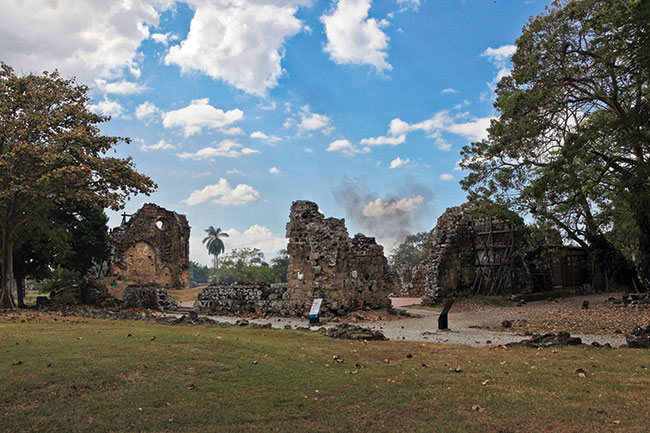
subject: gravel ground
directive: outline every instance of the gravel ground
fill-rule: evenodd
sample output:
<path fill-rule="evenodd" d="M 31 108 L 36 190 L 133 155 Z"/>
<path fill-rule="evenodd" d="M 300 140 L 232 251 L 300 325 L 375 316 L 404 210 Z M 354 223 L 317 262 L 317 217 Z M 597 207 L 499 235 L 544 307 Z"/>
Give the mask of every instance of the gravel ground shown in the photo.
<path fill-rule="evenodd" d="M 530 338 L 526 336 L 512 332 L 500 332 L 475 328 L 479 326 L 493 326 L 508 318 L 494 311 L 486 312 L 469 312 L 449 313 L 449 330 L 441 331 L 437 330 L 438 313 L 434 311 L 414 309 L 401 305 L 405 303 L 411 305 L 419 300 L 413 298 L 408 301 L 401 300 L 393 304 L 397 307 L 421 317 L 407 318 L 387 321 L 361 322 L 355 324 L 368 328 L 382 331 L 387 338 L 394 340 L 432 342 L 454 345 L 478 346 L 497 346 Z M 602 344 L 610 343 L 614 348 L 625 344 L 625 335 L 571 334 L 582 339 L 583 343 L 588 344 L 595 342 Z M 309 326 L 307 319 L 293 318 L 273 318 L 269 319 L 247 319 L 250 323 L 265 324 L 270 323 L 273 328 L 283 328 L 289 324 L 292 328 Z M 214 316 L 210 315 L 206 317 L 222 322 L 233 323 L 242 318 L 229 316 Z M 336 323 L 326 323 L 309 329 L 314 330 L 336 326 Z"/>

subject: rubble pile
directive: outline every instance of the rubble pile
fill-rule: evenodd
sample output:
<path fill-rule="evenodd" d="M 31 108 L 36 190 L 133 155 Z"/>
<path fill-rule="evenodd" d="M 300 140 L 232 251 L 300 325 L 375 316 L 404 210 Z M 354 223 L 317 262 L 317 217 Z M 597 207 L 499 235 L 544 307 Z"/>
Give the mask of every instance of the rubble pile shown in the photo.
<path fill-rule="evenodd" d="M 87 305 L 99 307 L 110 307 L 118 305 L 119 301 L 110 296 L 108 292 L 108 288 L 104 285 L 93 279 L 84 279 L 79 283 L 68 286 L 55 289 L 50 294 L 49 301 L 46 302 L 47 307 L 51 309 L 61 308 L 65 306 L 83 305 Z"/>
<path fill-rule="evenodd" d="M 629 348 L 641 348 L 650 349 L 650 324 L 645 329 L 640 326 L 636 326 L 633 331 L 633 335 L 626 335 L 626 341 Z"/>

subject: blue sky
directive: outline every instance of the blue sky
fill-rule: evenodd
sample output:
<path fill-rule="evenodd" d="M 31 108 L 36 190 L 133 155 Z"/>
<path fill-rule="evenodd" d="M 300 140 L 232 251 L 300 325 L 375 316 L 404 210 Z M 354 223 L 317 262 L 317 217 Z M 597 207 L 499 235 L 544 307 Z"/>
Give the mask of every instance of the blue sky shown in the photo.
<path fill-rule="evenodd" d="M 462 204 L 466 198 L 458 183 L 464 173 L 457 168 L 461 146 L 484 137 L 491 117 L 494 85 L 507 72 L 515 41 L 530 16 L 543 12 L 545 1 L 397 0 L 258 0 L 46 1 L 0 0 L 4 18 L 0 34 L 0 58 L 22 73 L 56 69 L 92 87 L 92 110 L 112 116 L 102 132 L 132 138 L 132 143 L 117 147 L 118 156 L 132 156 L 139 170 L 151 176 L 160 187 L 151 197 L 137 196 L 127 203 L 126 211 L 131 214 L 147 201 L 187 215 L 192 227 L 191 259 L 208 264 L 209 259 L 199 239 L 210 224 L 231 233 L 226 247 L 260 247 L 269 259 L 285 246 L 284 229 L 292 200 L 315 200 L 326 216 L 345 217 L 349 232 L 376 236 L 389 252 L 406 234 L 431 229 L 446 207 Z M 120 223 L 118 213 L 109 213 L 112 227 Z"/>

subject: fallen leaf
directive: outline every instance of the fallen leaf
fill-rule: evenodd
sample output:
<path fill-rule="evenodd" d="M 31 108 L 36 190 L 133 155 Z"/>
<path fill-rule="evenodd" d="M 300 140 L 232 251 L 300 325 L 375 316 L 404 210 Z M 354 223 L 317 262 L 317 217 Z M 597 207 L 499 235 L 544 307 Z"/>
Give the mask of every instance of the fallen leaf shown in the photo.
<path fill-rule="evenodd" d="M 413 357 L 413 355 L 409 353 L 409 354 L 406 355 L 406 358 L 410 358 L 409 359 Z"/>
<path fill-rule="evenodd" d="M 20 361 L 16 361 L 12 363 L 12 366 L 22 365 L 23 363 L 23 361 L 19 360 Z"/>
<path fill-rule="evenodd" d="M 452 371 L 459 373 L 463 371 L 461 366 L 459 365 Z"/>
<path fill-rule="evenodd" d="M 481 381 L 481 385 L 485 386 L 489 384 L 491 382 L 488 378 L 486 381 L 485 379 L 482 383 Z"/>
<path fill-rule="evenodd" d="M 127 336 L 127 338 L 132 338 L 133 336 L 130 332 Z"/>
<path fill-rule="evenodd" d="M 259 362 L 257 360 L 253 360 L 252 362 L 251 360 L 251 364 L 256 364 Z"/>
<path fill-rule="evenodd" d="M 428 368 L 428 365 L 424 363 L 421 364 L 423 368 Z"/>
<path fill-rule="evenodd" d="M 384 359 L 383 362 L 384 364 L 388 364 L 391 362 L 387 359 Z"/>
<path fill-rule="evenodd" d="M 151 341 L 156 341 L 157 338 L 155 337 L 157 336 L 153 336 L 151 339 Z"/>
<path fill-rule="evenodd" d="M 196 384 L 195 386 L 192 382 L 191 384 L 187 385 L 187 390 L 192 390 L 196 388 Z"/>
<path fill-rule="evenodd" d="M 345 361 L 338 355 L 334 355 L 333 358 L 334 361 L 338 363 L 342 363 Z"/>
<path fill-rule="evenodd" d="M 480 413 L 486 412 L 485 411 L 486 409 L 479 405 L 472 405 L 472 411 L 476 411 Z"/>

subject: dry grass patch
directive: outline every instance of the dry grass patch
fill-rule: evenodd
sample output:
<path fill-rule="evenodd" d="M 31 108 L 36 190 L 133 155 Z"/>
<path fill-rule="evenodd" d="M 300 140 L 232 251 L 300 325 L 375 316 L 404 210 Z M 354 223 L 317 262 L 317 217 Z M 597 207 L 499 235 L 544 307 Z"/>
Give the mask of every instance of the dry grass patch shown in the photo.
<path fill-rule="evenodd" d="M 425 343 L 333 340 L 315 333 L 279 330 L 162 325 L 154 323 L 88 319 L 63 321 L 61 317 L 45 315 L 23 322 L 25 314 L 0 316 L 0 334 L 7 336 L 0 346 L 0 431 L 141 431 L 244 432 L 249 431 L 382 432 L 405 431 L 473 432 L 494 431 L 521 432 L 573 431 L 588 432 L 637 432 L 650 430 L 650 422 L 645 414 L 650 403 L 650 364 L 647 351 L 622 349 L 561 348 L 548 350 L 456 347 Z M 585 378 L 575 372 L 582 368 Z"/>

